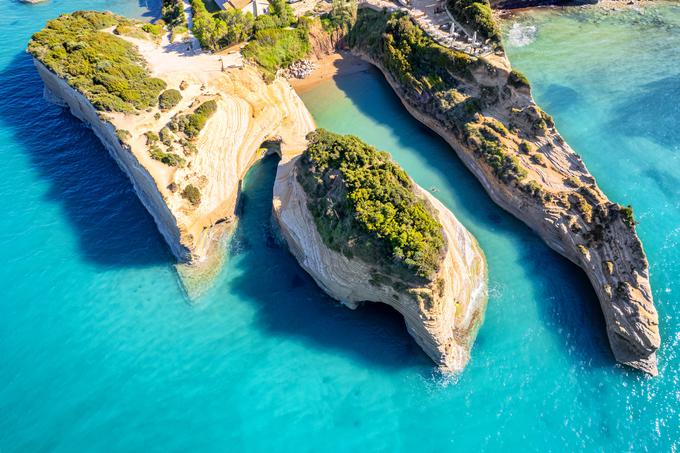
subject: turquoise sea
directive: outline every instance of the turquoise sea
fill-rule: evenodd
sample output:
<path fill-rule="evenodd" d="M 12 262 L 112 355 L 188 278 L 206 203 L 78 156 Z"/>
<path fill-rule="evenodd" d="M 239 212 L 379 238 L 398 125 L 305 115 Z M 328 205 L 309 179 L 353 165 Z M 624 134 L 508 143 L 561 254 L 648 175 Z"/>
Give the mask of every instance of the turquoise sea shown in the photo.
<path fill-rule="evenodd" d="M 666 6 L 644 14 L 530 13 L 506 21 L 510 60 L 532 80 L 536 97 L 612 199 L 635 207 L 641 236 L 651 264 L 651 277 L 661 325 L 660 375 L 655 380 L 613 364 L 596 297 L 583 273 L 544 245 L 529 229 L 496 207 L 445 144 L 403 112 L 391 90 L 374 70 L 322 84 L 302 96 L 321 127 L 354 134 L 391 153 L 423 187 L 430 188 L 479 239 L 489 261 L 491 296 L 469 368 L 458 377 L 441 376 L 407 334 L 400 316 L 386 307 L 369 305 L 350 312 L 325 296 L 275 239 L 270 227 L 270 199 L 276 162 L 271 158 L 255 165 L 245 181 L 243 216 L 229 249 L 228 262 L 212 288 L 195 302 L 186 300 L 178 283 L 171 254 L 129 184 L 92 133 L 68 113 L 43 101 L 42 85 L 24 49 L 30 35 L 59 13 L 80 9 L 108 9 L 128 15 L 153 17 L 158 6 L 132 0 L 51 0 L 38 6 L 0 0 L 0 194 L 4 211 L 0 223 L 0 451 L 297 451 L 676 451 L 680 450 L 680 127 L 680 7 Z"/>

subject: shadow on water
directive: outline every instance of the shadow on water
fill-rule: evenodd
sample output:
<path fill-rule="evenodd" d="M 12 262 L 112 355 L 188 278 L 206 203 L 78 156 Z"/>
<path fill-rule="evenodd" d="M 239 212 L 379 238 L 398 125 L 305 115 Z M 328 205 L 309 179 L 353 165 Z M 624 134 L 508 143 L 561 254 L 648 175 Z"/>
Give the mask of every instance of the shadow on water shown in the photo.
<path fill-rule="evenodd" d="M 160 18 L 161 16 L 162 0 L 138 0 L 138 5 L 146 10 L 140 17 L 150 20 L 154 20 Z"/>
<path fill-rule="evenodd" d="M 559 110 L 562 111 L 568 110 L 577 106 L 584 101 L 583 96 L 578 92 L 572 88 L 565 85 L 557 84 L 554 83 L 549 85 L 541 95 L 541 98 L 548 100 L 544 103 L 542 103 L 542 108 L 547 111 Z"/>
<path fill-rule="evenodd" d="M 418 367 L 428 374 L 432 369 L 432 363 L 407 333 L 402 316 L 387 305 L 372 303 L 366 304 L 356 310 L 349 310 L 327 296 L 298 264 L 285 245 L 280 243 L 272 229 L 271 216 L 271 199 L 278 157 L 272 156 L 254 164 L 246 177 L 241 202 L 241 217 L 231 245 L 230 263 L 238 270 L 238 275 L 225 283 L 230 292 L 245 300 L 252 302 L 257 310 L 257 325 L 269 334 L 296 337 L 317 348 L 336 351 L 363 362 L 367 365 L 391 369 L 410 367 Z"/>
<path fill-rule="evenodd" d="M 173 259 L 151 217 L 138 199 L 129 181 L 93 133 L 65 109 L 48 103 L 43 98 L 43 84 L 34 67 L 30 56 L 22 53 L 16 56 L 0 75 L 0 122 L 9 127 L 40 177 L 50 184 L 45 197 L 52 202 L 59 204 L 78 237 L 81 254 L 84 259 L 103 266 L 143 266 L 171 263 Z"/>
<path fill-rule="evenodd" d="M 500 279 L 510 264 L 494 259 L 492 239 L 506 241 L 516 245 L 518 272 L 528 276 L 533 294 L 517 294 L 515 300 L 538 300 L 542 316 L 568 354 L 575 355 L 578 360 L 594 367 L 612 367 L 614 360 L 608 342 L 598 299 L 585 274 L 581 269 L 552 250 L 525 225 L 493 203 L 477 180 L 460 161 L 446 142 L 407 113 L 399 99 L 376 69 L 370 68 L 367 72 L 350 76 L 336 77 L 335 83 L 352 101 L 361 112 L 390 130 L 390 134 L 397 138 L 399 146 L 418 150 L 421 156 L 426 152 L 428 171 L 441 176 L 456 202 L 455 214 L 478 239 L 487 256 L 490 269 L 490 286 L 494 288 L 496 273 Z M 356 77 L 363 77 L 361 81 L 371 86 L 371 90 L 357 88 Z M 478 344 L 482 344 L 487 334 L 482 326 L 478 338 Z M 366 77 L 378 78 L 380 85 L 370 84 Z M 416 180 L 422 187 L 429 187 L 428 181 L 420 181 Z M 492 293 L 489 307 L 493 310 L 494 297 Z"/>
<path fill-rule="evenodd" d="M 622 99 L 622 103 L 615 109 L 615 113 L 608 122 L 608 127 L 613 130 L 612 136 L 643 137 L 669 149 L 680 147 L 680 133 L 675 115 L 668 115 L 668 111 L 678 110 L 677 98 L 680 98 L 680 73 L 675 75 L 651 82 L 642 86 L 641 93 L 630 95 Z"/>

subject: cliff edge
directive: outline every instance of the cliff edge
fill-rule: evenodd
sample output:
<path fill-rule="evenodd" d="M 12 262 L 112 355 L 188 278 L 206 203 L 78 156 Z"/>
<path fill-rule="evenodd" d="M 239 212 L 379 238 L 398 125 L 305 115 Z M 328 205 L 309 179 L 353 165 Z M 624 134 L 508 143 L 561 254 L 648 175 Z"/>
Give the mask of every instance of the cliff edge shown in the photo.
<path fill-rule="evenodd" d="M 541 110 L 532 99 L 529 83 L 523 75 L 513 70 L 500 45 L 490 56 L 477 57 L 440 46 L 431 39 L 404 13 L 374 12 L 363 8 L 347 38 L 352 51 L 378 67 L 410 113 L 445 139 L 497 204 L 524 222 L 541 236 L 549 246 L 581 267 L 587 274 L 598 296 L 605 319 L 610 345 L 617 361 L 653 375 L 657 374 L 656 351 L 660 344 L 658 319 L 649 282 L 649 266 L 635 227 L 632 209 L 610 201 L 599 188 L 581 159 L 558 133 L 551 117 Z"/>
<path fill-rule="evenodd" d="M 258 70 L 243 63 L 239 53 L 221 56 L 205 53 L 189 42 L 169 42 L 167 33 L 153 34 L 148 26 L 110 13 L 77 12 L 50 21 L 45 29 L 34 36 L 29 47 L 49 98 L 61 103 L 91 128 L 132 182 L 138 196 L 152 216 L 175 256 L 180 262 L 197 263 L 205 261 L 233 222 L 241 181 L 251 164 L 267 152 L 267 142 L 276 141 L 283 155 L 296 155 L 304 150 L 306 134 L 315 127 L 308 111 L 289 83 L 281 78 L 267 85 Z"/>
<path fill-rule="evenodd" d="M 299 157 L 281 162 L 278 168 L 274 188 L 273 214 L 280 228 L 281 234 L 299 263 L 329 295 L 351 308 L 355 308 L 359 302 L 382 302 L 396 309 L 404 318 L 408 331 L 425 352 L 445 371 L 461 371 L 469 361 L 471 348 L 478 329 L 482 322 L 487 300 L 487 272 L 485 258 L 475 239 L 439 201 L 413 183 L 414 194 L 431 207 L 442 229 L 444 240 L 443 255 L 439 257 L 435 272 L 425 281 L 419 279 L 415 282 L 346 251 L 334 250 L 320 234 L 319 223 L 310 210 L 310 198 L 299 181 L 300 173 Z M 366 240 L 357 240 L 359 247 L 369 247 Z M 336 185 L 331 192 L 339 192 Z"/>

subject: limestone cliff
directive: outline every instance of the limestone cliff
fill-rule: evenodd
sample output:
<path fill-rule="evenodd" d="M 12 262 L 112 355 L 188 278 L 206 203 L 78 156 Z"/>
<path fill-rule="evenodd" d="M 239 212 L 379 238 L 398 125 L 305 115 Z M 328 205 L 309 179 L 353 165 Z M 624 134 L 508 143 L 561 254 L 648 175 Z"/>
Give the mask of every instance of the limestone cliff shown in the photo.
<path fill-rule="evenodd" d="M 389 44 L 374 45 L 370 40 L 355 36 L 351 41 L 353 51 L 378 67 L 410 113 L 445 139 L 482 185 L 494 201 L 536 231 L 549 246 L 581 267 L 587 274 L 597 294 L 605 317 L 610 344 L 617 361 L 653 375 L 657 374 L 656 351 L 660 344 L 657 315 L 649 282 L 649 266 L 635 227 L 630 210 L 610 201 L 599 188 L 581 159 L 560 136 L 551 119 L 533 101 L 528 84 L 521 75 L 511 70 L 511 65 L 502 51 L 485 58 L 477 58 L 429 45 L 420 52 L 412 41 L 403 54 L 398 42 L 384 40 Z M 398 65 L 403 61 L 417 70 L 420 56 L 427 52 L 436 53 L 443 63 L 434 68 L 439 85 L 426 84 L 422 74 L 416 80 L 399 72 Z M 405 36 L 413 31 L 406 17 L 391 25 L 402 28 L 392 36 Z M 387 19 L 368 17 L 379 22 Z"/>
<path fill-rule="evenodd" d="M 233 221 L 241 180 L 252 163 L 264 154 L 262 143 L 274 138 L 281 143 L 281 153 L 294 155 L 304 150 L 306 134 L 315 127 L 311 116 L 298 96 L 285 80 L 280 79 L 271 84 L 265 84 L 257 70 L 242 63 L 239 54 L 219 56 L 192 50 L 189 43 L 169 43 L 166 36 L 162 42 L 120 36 L 135 45 L 147 64 L 150 74 L 165 81 L 168 87 L 181 91 L 181 102 L 166 111 L 153 108 L 128 114 L 98 111 L 88 99 L 36 59 L 35 64 L 48 92 L 91 128 L 130 179 L 141 201 L 151 214 L 175 256 L 182 262 L 196 263 L 205 260 Z M 149 145 L 149 136 L 160 132 L 177 116 L 189 113 L 206 100 L 215 100 L 217 108 L 198 135 L 189 144 L 170 132 L 165 145 L 158 144 L 181 157 L 184 165 L 170 166 L 152 157 Z M 198 189 L 201 201 L 191 203 L 182 190 L 190 185 Z"/>
<path fill-rule="evenodd" d="M 380 302 L 390 305 L 403 315 L 408 331 L 427 354 L 443 369 L 449 371 L 461 371 L 468 362 L 472 345 L 478 329 L 482 322 L 487 299 L 487 273 L 485 259 L 475 239 L 440 202 L 425 191 L 416 186 L 417 193 L 433 206 L 443 227 L 446 244 L 446 253 L 437 274 L 431 283 L 418 286 L 410 286 L 384 275 L 377 279 L 374 266 L 356 258 L 351 259 L 325 246 L 307 206 L 307 195 L 296 178 L 297 167 L 294 160 L 283 159 L 278 168 L 275 182 L 273 212 L 283 237 L 299 263 L 329 295 L 351 308 L 356 307 L 359 302 Z"/>

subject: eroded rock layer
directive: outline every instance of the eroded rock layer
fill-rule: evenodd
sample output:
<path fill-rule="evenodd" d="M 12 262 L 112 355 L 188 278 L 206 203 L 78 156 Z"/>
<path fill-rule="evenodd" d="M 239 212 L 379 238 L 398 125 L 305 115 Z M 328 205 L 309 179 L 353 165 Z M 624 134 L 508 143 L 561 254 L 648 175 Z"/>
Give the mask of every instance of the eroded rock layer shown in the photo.
<path fill-rule="evenodd" d="M 479 181 L 494 201 L 536 231 L 549 246 L 581 267 L 587 274 L 598 296 L 605 319 L 610 344 L 617 361 L 653 375 L 657 374 L 656 351 L 660 344 L 658 319 L 649 282 L 649 266 L 635 227 L 632 210 L 610 201 L 600 189 L 580 158 L 559 134 L 551 118 L 538 107 L 532 98 L 529 85 L 522 75 L 514 71 L 501 49 L 486 57 L 479 58 L 442 48 L 431 43 L 407 17 L 363 10 L 349 38 L 353 52 L 374 64 L 383 74 L 408 111 L 417 119 L 444 138 Z M 426 62 L 439 61 L 436 67 Z"/>
<path fill-rule="evenodd" d="M 308 110 L 286 80 L 279 79 L 268 85 L 264 82 L 258 70 L 243 64 L 239 54 L 220 56 L 194 51 L 188 43 L 170 43 L 165 36 L 161 42 L 126 36 L 118 36 L 135 45 L 145 62 L 150 75 L 166 82 L 167 88 L 179 91 L 182 99 L 169 109 L 161 110 L 157 107 L 131 113 L 98 111 L 88 99 L 36 59 L 35 64 L 52 98 L 64 103 L 74 115 L 90 126 L 132 182 L 139 197 L 151 214 L 175 256 L 182 262 L 200 262 L 206 258 L 233 221 L 241 180 L 252 163 L 265 153 L 262 144 L 271 139 L 280 143 L 280 152 L 286 155 L 296 155 L 305 148 L 305 135 L 315 128 Z M 195 112 L 196 108 L 207 101 L 215 101 L 216 108 L 199 133 L 190 140 L 167 128 L 173 119 Z M 180 165 L 168 165 L 152 155 L 154 151 L 173 155 L 173 159 L 182 161 Z M 191 185 L 195 197 L 188 196 L 185 189 Z"/>
<path fill-rule="evenodd" d="M 300 264 L 329 295 L 351 308 L 355 308 L 359 302 L 380 302 L 390 305 L 403 315 L 408 331 L 427 354 L 443 369 L 449 371 L 461 371 L 468 362 L 473 341 L 482 322 L 487 299 L 487 273 L 485 259 L 475 239 L 438 200 L 414 184 L 416 193 L 432 206 L 443 229 L 446 242 L 446 252 L 438 272 L 431 283 L 418 286 L 407 285 L 385 274 L 376 279 L 376 267 L 356 258 L 351 259 L 325 245 L 308 208 L 306 192 L 297 180 L 295 160 L 283 159 L 278 168 L 274 188 L 274 216 L 291 251 Z"/>

